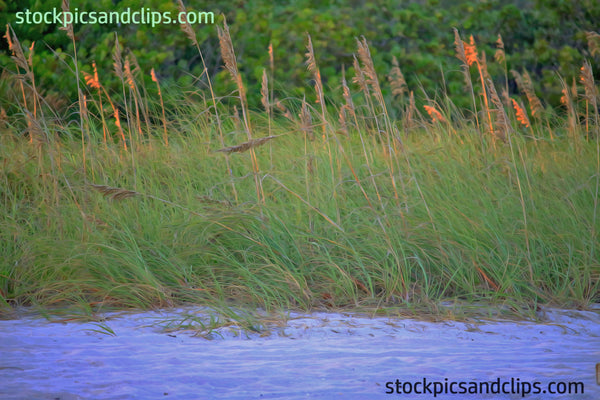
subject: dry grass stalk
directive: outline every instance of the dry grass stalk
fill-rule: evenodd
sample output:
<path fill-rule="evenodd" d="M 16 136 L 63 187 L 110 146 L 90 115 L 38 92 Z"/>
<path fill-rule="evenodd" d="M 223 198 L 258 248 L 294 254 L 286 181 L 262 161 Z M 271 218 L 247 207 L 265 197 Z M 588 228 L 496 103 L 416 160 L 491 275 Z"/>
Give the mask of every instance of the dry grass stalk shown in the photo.
<path fill-rule="evenodd" d="M 506 107 L 511 107 L 512 103 L 512 99 L 510 97 L 509 93 L 507 89 L 502 89 L 501 94 L 501 98 L 503 102 Z"/>
<path fill-rule="evenodd" d="M 217 27 L 219 39 L 220 46 L 222 54 L 222 58 L 224 63 L 227 70 L 230 74 L 235 82 L 237 83 L 237 78 L 239 75 L 238 71 L 237 62 L 234 51 L 229 31 L 228 25 L 224 21 L 224 28 Z"/>
<path fill-rule="evenodd" d="M 308 106 L 304 97 L 302 102 L 301 111 L 299 115 L 300 119 L 300 123 L 301 129 L 310 140 L 314 140 L 314 136 L 312 122 L 312 118 Z"/>
<path fill-rule="evenodd" d="M 268 80 L 266 69 L 263 69 L 262 79 L 261 84 L 261 103 L 267 112 L 268 115 L 270 115 L 271 106 L 269 101 Z"/>
<path fill-rule="evenodd" d="M 583 85 L 585 92 L 584 98 L 591 103 L 596 102 L 598 95 L 598 91 L 595 84 L 591 64 L 586 60 L 581 68 L 581 72 L 580 79 Z"/>
<path fill-rule="evenodd" d="M 347 136 L 349 136 L 348 125 L 346 118 L 347 113 L 354 117 L 356 122 L 356 115 L 354 105 L 350 91 L 345 78 L 345 72 L 342 68 L 342 85 L 343 95 L 345 102 L 342 106 L 339 111 L 339 120 L 341 127 L 341 131 Z"/>
<path fill-rule="evenodd" d="M 115 125 L 121 130 L 122 128 L 119 114 L 118 109 L 116 109 L 113 105 L 113 113 L 115 120 Z M 125 145 L 125 150 L 126 148 L 126 143 Z M 123 138 L 124 140 L 124 136 L 123 134 Z"/>
<path fill-rule="evenodd" d="M 158 93 L 161 105 L 162 115 L 163 129 L 164 127 L 163 138 L 166 146 L 168 146 L 168 142 L 167 125 L 164 104 L 162 94 L 159 81 L 155 73 L 155 71 L 153 67 L 151 70 L 151 75 L 152 81 L 156 83 Z"/>
<path fill-rule="evenodd" d="M 124 79 L 123 64 L 122 62 L 121 51 L 117 34 L 115 32 L 115 46 L 113 52 L 113 68 L 116 75 L 118 77 L 122 80 Z"/>
<path fill-rule="evenodd" d="M 133 75 L 131 68 L 131 66 L 129 56 L 126 56 L 125 60 L 124 69 L 125 79 L 128 85 L 132 91 L 135 91 L 136 89 L 135 81 Z"/>
<path fill-rule="evenodd" d="M 465 71 L 465 67 L 467 67 L 467 73 L 465 76 L 467 85 L 471 82 L 470 75 L 468 73 L 468 67 L 470 66 L 469 61 L 467 57 L 465 46 L 465 42 L 461 38 L 459 33 L 457 29 L 453 28 L 455 39 L 454 45 L 455 43 L 456 56 L 462 63 L 463 71 Z"/>
<path fill-rule="evenodd" d="M 345 103 L 344 105 L 349 112 L 355 117 L 356 117 L 356 112 L 351 93 L 346 81 L 344 68 L 342 71 L 343 72 L 342 83 L 343 95 Z"/>
<path fill-rule="evenodd" d="M 148 109 L 149 111 L 148 99 L 149 97 L 145 87 L 144 79 L 139 79 L 139 76 L 142 75 L 142 70 L 140 66 L 134 53 L 130 51 L 129 54 L 131 63 L 134 67 L 132 73 L 135 78 L 134 83 L 136 84 L 139 103 L 140 109 L 142 113 L 146 127 L 146 132 L 151 132 L 151 126 L 149 114 Z M 139 85 L 135 83 L 139 81 Z"/>
<path fill-rule="evenodd" d="M 483 75 L 487 83 L 488 78 L 489 79 L 491 79 L 491 76 L 488 71 L 486 53 L 483 51 L 482 50 L 481 56 L 479 60 L 480 67 L 483 73 Z"/>
<path fill-rule="evenodd" d="M 99 192 L 105 197 L 109 198 L 111 200 L 118 201 L 137 196 L 141 195 L 141 193 L 134 191 L 120 188 L 112 187 L 105 185 L 90 184 L 90 186 Z"/>
<path fill-rule="evenodd" d="M 254 148 L 260 146 L 277 137 L 282 135 L 273 135 L 271 136 L 265 137 L 252 140 L 241 144 L 220 149 L 215 151 L 218 152 L 228 153 L 237 152 L 244 152 Z"/>
<path fill-rule="evenodd" d="M 271 81 L 274 81 L 274 52 L 272 42 L 270 42 L 268 48 L 269 60 L 270 70 L 271 74 L 270 75 Z M 270 93 L 270 97 L 269 99 L 271 104 L 273 103 L 274 95 L 274 88 L 272 84 L 271 86 Z"/>
<path fill-rule="evenodd" d="M 20 86 L 27 123 L 30 143 L 33 143 L 37 131 L 35 128 L 35 124 L 37 105 L 37 99 L 33 100 L 33 113 L 30 111 L 25 90 L 25 80 L 32 80 L 34 75 L 30 67 L 32 57 L 33 43 L 30 52 L 30 57 L 26 59 L 22 47 L 17 37 L 11 27 L 7 24 L 5 37 L 8 43 L 11 54 L 11 58 L 17 67 L 18 71 L 20 68 L 26 72 L 23 74 L 18 73 L 17 77 Z"/>
<path fill-rule="evenodd" d="M 586 59 L 581 69 L 580 80 L 584 88 L 584 93 L 583 97 L 586 103 L 586 132 L 589 132 L 589 123 L 590 119 L 589 114 L 589 108 L 593 110 L 595 117 L 595 124 L 597 129 L 599 129 L 600 121 L 598 110 L 598 91 L 595 84 L 591 65 Z"/>
<path fill-rule="evenodd" d="M 116 75 L 120 79 L 123 93 L 123 98 L 126 99 L 125 88 L 125 75 L 123 62 L 117 33 L 115 31 L 115 45 L 113 53 L 113 67 Z M 130 116 L 128 102 L 124 101 L 125 114 L 127 125 L 128 123 L 129 148 L 131 156 L 133 169 L 135 172 L 134 147 L 134 143 L 132 135 L 132 130 L 130 124 Z M 124 147 L 127 151 L 127 147 L 125 143 L 125 137 L 122 124 L 120 119 L 120 115 L 116 107 L 111 102 L 115 118 L 115 122 L 118 129 L 122 136 Z"/>
<path fill-rule="evenodd" d="M 505 47 L 502 38 L 500 34 L 498 34 L 498 38 L 496 42 L 496 51 L 494 55 L 495 61 L 501 64 L 504 64 L 506 60 Z"/>
<path fill-rule="evenodd" d="M 595 57 L 596 55 L 600 55 L 600 35 L 596 32 L 588 31 L 590 32 L 586 32 L 586 36 L 590 53 L 592 57 Z"/>
<path fill-rule="evenodd" d="M 266 69 L 263 69 L 263 72 L 261 86 L 261 102 L 265 109 L 267 113 L 268 127 L 268 135 L 271 136 L 272 134 L 272 106 L 270 100 L 268 86 L 268 79 Z M 273 154 L 272 147 L 271 145 L 269 151 L 271 163 L 271 168 L 273 165 Z"/>
<path fill-rule="evenodd" d="M 274 54 L 272 42 L 270 42 L 268 47 L 269 61 L 271 71 L 274 72 Z"/>
<path fill-rule="evenodd" d="M 431 118 L 433 123 L 439 122 L 444 123 L 448 122 L 447 121 L 441 113 L 434 107 L 426 105 L 423 106 L 426 111 L 427 111 Z"/>
<path fill-rule="evenodd" d="M 7 24 L 6 27 L 6 32 L 4 38 L 8 41 L 9 49 L 12 53 L 11 57 L 17 66 L 25 71 L 25 76 L 28 77 L 32 73 L 30 67 L 28 60 L 25 56 L 21 45 L 11 26 Z"/>
<path fill-rule="evenodd" d="M 490 98 L 492 102 L 496 108 L 490 111 L 495 115 L 496 126 L 496 130 L 493 130 L 492 133 L 494 137 L 506 142 L 511 130 L 511 126 L 502 103 L 499 97 L 492 81 L 490 78 L 487 78 L 487 88 L 490 93 Z"/>
<path fill-rule="evenodd" d="M 359 87 L 359 92 L 363 93 L 367 103 L 371 115 L 377 115 L 373 104 L 369 87 L 367 84 L 367 82 L 365 74 L 361 67 L 355 54 L 353 57 L 353 67 L 355 72 L 354 76 L 351 81 Z M 371 123 L 371 119 L 367 119 L 367 130 L 372 129 Z M 375 127 L 379 135 L 380 131 L 378 127 Z M 375 118 L 375 124 L 377 121 Z"/>
<path fill-rule="evenodd" d="M 83 94 L 83 104 L 84 106 L 82 110 L 83 114 L 83 116 L 84 120 L 88 121 L 89 114 L 88 111 L 87 102 L 87 98 L 85 94 Z"/>
<path fill-rule="evenodd" d="M 355 71 L 355 75 L 352 79 L 353 83 L 357 84 L 361 90 L 367 94 L 369 93 L 369 91 L 366 80 L 365 75 L 362 70 L 359 63 L 358 59 L 354 55 L 353 62 L 353 66 Z"/>
<path fill-rule="evenodd" d="M 380 108 L 383 113 L 386 137 L 390 151 L 392 147 L 390 140 L 391 135 L 392 137 L 393 129 L 392 124 L 388 113 L 385 101 L 370 52 L 367 42 L 364 36 L 359 41 L 357 38 L 357 50 L 358 56 L 362 64 L 361 70 L 364 75 L 364 80 L 366 85 L 372 88 L 374 96 L 378 103 Z M 394 151 L 396 149 L 396 142 L 394 139 L 393 144 Z M 374 108 L 372 107 L 373 116 L 377 115 Z M 400 137 L 396 139 L 400 142 Z M 380 130 L 378 127 L 378 133 Z"/>
<path fill-rule="evenodd" d="M 195 33 L 190 24 L 187 20 L 187 12 L 183 3 L 182 0 L 178 0 L 178 6 L 180 14 L 183 16 L 183 20 L 180 25 L 181 30 L 185 33 L 188 38 L 195 46 L 199 46 Z"/>
<path fill-rule="evenodd" d="M 508 95 L 509 91 L 508 84 L 508 74 L 505 49 L 504 43 L 500 34 L 498 34 L 498 38 L 496 42 L 496 51 L 494 55 L 495 61 L 503 65 L 504 74 L 505 82 L 505 87 L 502 92 L 503 92 L 503 98 L 507 107 L 509 107 L 510 103 Z"/>
<path fill-rule="evenodd" d="M 416 125 L 415 121 L 414 120 L 417 110 L 413 91 L 410 91 L 409 99 L 409 103 L 407 107 L 406 116 L 404 120 L 405 128 L 406 131 L 413 129 Z"/>
<path fill-rule="evenodd" d="M 86 84 L 91 88 L 99 90 L 101 89 L 101 85 L 99 79 L 97 71 L 97 67 L 95 61 L 92 63 L 93 71 L 94 71 L 93 75 L 89 74 L 84 71 L 82 71 Z"/>
<path fill-rule="evenodd" d="M 80 126 L 82 130 L 81 135 L 82 146 L 83 168 L 84 175 L 87 175 L 86 167 L 87 163 L 86 162 L 85 141 L 86 130 L 89 135 L 89 127 L 84 123 L 84 119 L 86 104 L 80 87 L 79 72 L 79 64 L 77 54 L 77 48 L 75 40 L 75 36 L 73 30 L 73 25 L 70 21 L 67 25 L 61 27 L 58 29 L 66 31 L 68 37 L 71 39 L 73 47 L 73 60 L 76 79 L 76 84 L 78 97 L 79 113 L 79 118 Z M 70 15 L 70 6 L 68 0 L 62 0 L 62 7 L 63 15 L 69 13 Z"/>
<path fill-rule="evenodd" d="M 522 104 L 517 103 L 517 101 L 513 99 L 511 99 L 513 107 L 515 111 L 517 119 L 524 127 L 529 128 L 530 126 L 530 122 L 525 109 Z"/>
<path fill-rule="evenodd" d="M 29 54 L 27 58 L 25 56 L 20 42 L 11 27 L 7 23 L 4 37 L 7 41 L 11 52 L 11 58 L 17 67 L 19 73 L 16 76 L 20 83 L 25 109 L 30 110 L 27 106 L 27 98 L 25 91 L 24 81 L 29 80 L 31 84 L 32 91 L 34 96 L 33 107 L 33 114 L 36 119 L 37 117 L 37 107 L 41 96 L 38 92 L 35 86 L 35 79 L 33 71 L 33 57 L 35 42 L 33 42 L 29 48 Z M 23 74 L 21 74 L 19 69 L 25 70 Z"/>
<path fill-rule="evenodd" d="M 98 101 L 102 123 L 103 133 L 103 141 L 105 145 L 107 144 L 108 128 L 104 116 L 104 111 L 102 99 L 102 91 L 105 90 L 101 84 L 99 79 L 96 62 L 94 60 L 92 64 L 93 70 L 93 75 L 88 74 L 83 72 L 85 81 L 88 86 L 92 88 L 97 90 L 98 94 Z"/>
<path fill-rule="evenodd" d="M 277 100 L 275 103 L 275 107 L 283 113 L 284 117 L 291 121 L 294 121 L 294 118 L 291 112 L 285 107 L 281 101 Z"/>
<path fill-rule="evenodd" d="M 104 143 L 108 142 L 107 141 L 108 126 L 104 118 L 104 112 L 102 100 L 101 96 L 102 92 L 104 93 L 111 106 L 115 120 L 115 124 L 119 130 L 120 135 L 123 142 L 124 148 L 127 152 L 127 146 L 124 133 L 122 129 L 118 110 L 112 101 L 108 93 L 99 80 L 96 63 L 93 61 L 93 66 L 94 74 L 92 75 L 83 72 L 84 78 L 87 85 L 98 90 L 99 102 L 103 128 L 104 136 Z"/>
<path fill-rule="evenodd" d="M 485 110 L 488 118 L 489 130 L 492 135 L 494 135 L 494 127 L 492 122 L 491 109 L 490 109 L 486 86 L 486 82 L 490 77 L 487 68 L 485 53 L 483 52 L 481 57 L 479 57 L 475 41 L 471 34 L 469 44 L 464 43 L 467 63 L 470 66 L 476 63 L 480 77 L 480 81 L 482 88 Z"/>
<path fill-rule="evenodd" d="M 375 88 L 379 87 L 379 83 L 368 45 L 364 36 L 363 35 L 362 40 L 357 39 L 357 51 L 359 59 L 361 62 L 363 67 L 362 70 L 364 73 L 366 80 L 366 84 L 370 85 L 373 89 L 378 90 Z"/>
<path fill-rule="evenodd" d="M 525 94 L 528 100 L 533 117 L 534 116 L 539 117 L 544 109 L 540 100 L 535 93 L 532 81 L 528 72 L 524 70 L 522 75 L 515 70 L 511 70 L 511 74 L 512 74 L 515 80 L 520 91 Z"/>
<path fill-rule="evenodd" d="M 567 111 L 567 115 L 569 128 L 569 133 L 574 136 L 578 120 L 577 113 L 576 108 L 575 110 L 574 100 L 577 96 L 577 89 L 575 79 L 573 79 L 573 83 L 571 87 L 568 86 L 565 81 L 561 77 L 562 93 L 563 95 L 560 100 L 562 104 L 566 107 Z"/>
<path fill-rule="evenodd" d="M 266 69 L 263 69 L 263 72 L 261 86 L 261 102 L 265 109 L 267 113 L 268 129 L 268 135 L 271 136 L 272 134 L 272 105 L 270 101 L 268 86 L 268 78 L 267 74 Z M 273 164 L 273 156 L 272 147 L 270 147 L 270 152 L 271 168 Z"/>
<path fill-rule="evenodd" d="M 366 118 L 363 118 L 366 131 L 376 132 L 381 141 L 381 134 L 382 130 L 379 125 L 378 113 L 373 102 L 373 97 L 368 83 L 366 74 L 355 54 L 353 57 L 353 66 L 355 73 L 351 81 L 359 86 L 359 92 L 362 92 L 367 103 L 367 108 L 368 110 Z"/>
<path fill-rule="evenodd" d="M 319 68 L 317 66 L 313 48 L 311 36 L 309 34 L 308 36 L 307 51 L 305 55 L 307 59 L 306 63 L 308 70 L 312 73 L 315 80 L 315 89 L 317 93 L 317 102 L 322 104 L 323 100 L 322 82 Z"/>
<path fill-rule="evenodd" d="M 475 43 L 474 38 L 471 34 L 469 43 L 464 42 L 465 56 L 468 66 L 472 66 L 473 64 L 477 64 L 479 61 L 477 48 Z"/>
<path fill-rule="evenodd" d="M 252 129 L 249 114 L 246 94 L 241 75 L 239 73 L 237 63 L 229 29 L 225 18 L 223 24 L 223 28 L 217 27 L 219 42 L 222 54 L 223 60 L 227 69 L 235 82 L 237 86 L 239 95 L 245 129 L 247 135 L 248 143 L 253 141 Z M 256 156 L 252 147 L 249 148 L 252 162 L 257 199 L 259 203 L 264 203 L 265 198 L 262 186 L 262 182 L 258 176 L 260 170 Z"/>
<path fill-rule="evenodd" d="M 35 41 L 32 41 L 32 43 L 29 48 L 29 54 L 27 60 L 27 64 L 31 67 L 29 68 L 33 68 L 33 52 L 35 44 Z"/>
<path fill-rule="evenodd" d="M 471 93 L 473 107 L 473 111 L 476 121 L 477 127 L 479 132 L 481 132 L 479 119 L 477 105 L 475 97 L 474 89 L 469 67 L 470 67 L 472 59 L 472 50 L 473 49 L 469 48 L 469 57 L 467 57 L 467 51 L 465 47 L 466 43 L 462 40 L 458 31 L 455 27 L 454 29 L 456 56 L 461 62 L 461 67 L 467 88 Z"/>
<path fill-rule="evenodd" d="M 118 109 L 115 106 L 112 102 L 113 101 L 109 101 L 113 111 L 113 115 L 115 119 L 115 125 L 118 129 L 120 136 L 121 139 L 123 143 L 124 150 L 127 151 L 128 149 L 127 143 L 121 123 Z"/>
<path fill-rule="evenodd" d="M 134 76 L 134 72 L 131 68 L 131 64 L 130 59 L 128 54 L 125 58 L 124 69 L 125 82 L 126 82 L 129 88 L 133 101 L 135 108 L 135 125 L 138 136 L 139 141 L 143 134 L 141 126 L 141 120 L 140 116 L 141 104 L 142 103 L 140 94 Z"/>
<path fill-rule="evenodd" d="M 523 75 L 523 81 L 525 93 L 528 99 L 532 111 L 532 115 L 536 116 L 535 115 L 542 112 L 544 109 L 540 100 L 535 93 L 535 89 L 534 88 L 533 83 L 529 74 L 525 69 Z"/>
<path fill-rule="evenodd" d="M 26 111 L 28 124 L 28 130 L 30 137 L 30 143 L 44 144 L 48 144 L 48 138 L 44 131 L 43 127 L 40 123 L 40 119 L 36 118 L 28 111 Z"/>
<path fill-rule="evenodd" d="M 403 74 L 399 66 L 397 58 L 393 55 L 392 64 L 392 68 L 388 77 L 392 91 L 392 95 L 395 97 L 403 97 L 405 93 L 408 93 L 407 83 L 406 82 Z"/>
<path fill-rule="evenodd" d="M 315 89 L 317 96 L 316 103 L 320 104 L 321 108 L 322 127 L 323 133 L 323 138 L 326 139 L 327 129 L 326 110 L 325 105 L 323 88 L 321 74 L 316 62 L 311 36 L 308 34 L 307 53 L 304 54 L 307 58 L 306 64 L 308 69 L 312 74 L 315 81 Z"/>
<path fill-rule="evenodd" d="M 73 24 L 69 23 L 58 28 L 61 30 L 66 31 L 68 37 L 73 41 L 74 41 Z M 63 0 L 61 6 L 63 13 L 69 13 L 70 11 L 70 7 L 69 0 Z"/>
<path fill-rule="evenodd" d="M 394 136 L 394 128 L 388 113 L 386 103 L 382 92 L 367 42 L 364 36 L 359 41 L 357 38 L 357 50 L 358 56 L 362 64 L 361 70 L 364 75 L 365 84 L 372 87 L 374 96 L 377 101 L 382 114 L 385 126 L 384 131 L 388 149 L 386 151 L 397 153 L 397 141 L 402 147 L 402 142 L 400 136 Z M 378 114 L 373 106 L 371 106 L 372 114 L 378 127 L 377 128 L 378 135 L 380 135 L 379 123 L 377 118 Z M 390 171 L 393 170 L 391 163 L 390 165 Z"/>
<path fill-rule="evenodd" d="M 217 27 L 222 57 L 226 68 L 237 86 L 242 110 L 242 115 L 245 125 L 248 140 L 252 140 L 252 132 L 247 109 L 247 104 L 246 93 L 241 76 L 239 72 L 232 42 L 227 23 L 225 20 L 223 28 Z"/>

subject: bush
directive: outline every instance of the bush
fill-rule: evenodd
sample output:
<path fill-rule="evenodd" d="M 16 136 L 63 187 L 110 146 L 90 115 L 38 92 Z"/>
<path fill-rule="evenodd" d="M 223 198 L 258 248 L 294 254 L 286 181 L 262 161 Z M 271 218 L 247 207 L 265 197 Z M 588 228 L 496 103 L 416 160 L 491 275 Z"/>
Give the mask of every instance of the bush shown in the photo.
<path fill-rule="evenodd" d="M 466 37 L 473 35 L 480 49 L 487 52 L 492 76 L 499 76 L 500 66 L 491 62 L 498 34 L 502 35 L 506 48 L 508 69 L 529 70 L 539 95 L 555 106 L 559 104 L 560 90 L 553 76 L 558 72 L 568 83 L 579 73 L 584 57 L 590 57 L 584 32 L 596 30 L 600 15 L 600 3 L 594 0 L 523 1 L 509 4 L 499 0 L 476 2 L 461 0 L 426 0 L 400 7 L 392 0 L 333 2 L 320 2 L 308 0 L 271 2 L 256 0 L 248 2 L 187 1 L 188 10 L 213 12 L 220 25 L 224 14 L 230 26 L 240 69 L 247 85 L 251 105 L 258 107 L 262 70 L 269 67 L 268 43 L 273 43 L 275 66 L 274 76 L 280 91 L 300 96 L 310 80 L 305 64 L 306 33 L 311 34 L 325 85 L 338 92 L 343 68 L 351 67 L 357 38 L 364 35 L 370 44 L 380 76 L 388 73 L 392 58 L 396 57 L 411 89 L 420 92 L 419 85 L 429 94 L 442 90 L 441 70 L 450 71 L 444 79 L 457 82 L 461 79 L 458 62 L 454 55 L 452 27 L 456 27 Z M 101 73 L 111 71 L 116 32 L 122 48 L 135 57 L 147 81 L 152 67 L 162 79 L 181 85 L 202 82 L 206 77 L 197 51 L 176 24 L 115 26 L 114 24 L 74 25 L 80 69 L 91 73 L 91 63 L 95 60 Z M 62 79 L 66 68 L 72 68 L 73 44 L 57 25 L 16 24 L 16 13 L 27 8 L 33 11 L 48 11 L 61 6 L 61 1 L 9 1 L 0 2 L 0 17 L 10 23 L 25 47 L 36 41 L 34 60 L 36 77 L 46 91 L 67 94 L 72 102 L 77 98 L 75 81 Z M 193 25 L 216 91 L 225 92 L 232 87 L 220 74 L 222 70 L 219 45 L 215 27 L 208 25 Z M 129 0 L 84 0 L 70 6 L 81 10 L 110 11 L 139 8 L 139 3 Z M 176 3 L 158 0 L 144 2 L 144 8 L 154 11 L 177 13 Z M 462 86 L 451 83 L 444 86 L 459 106 L 469 104 L 469 99 L 461 95 Z M 2 41 L 0 58 L 2 65 L 13 71 L 6 42 Z M 112 82 L 103 82 L 109 88 Z"/>

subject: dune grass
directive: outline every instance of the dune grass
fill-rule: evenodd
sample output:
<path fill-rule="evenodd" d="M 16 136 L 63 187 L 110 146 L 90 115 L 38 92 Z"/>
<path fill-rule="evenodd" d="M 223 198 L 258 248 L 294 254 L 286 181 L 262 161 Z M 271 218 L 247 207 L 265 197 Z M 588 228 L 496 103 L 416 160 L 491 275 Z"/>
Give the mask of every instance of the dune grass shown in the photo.
<path fill-rule="evenodd" d="M 262 110 L 251 110 L 245 100 L 243 78 L 237 74 L 232 52 L 227 66 L 239 93 L 226 98 L 162 86 L 152 70 L 156 88 L 140 89 L 140 79 L 125 72 L 122 93 L 109 93 L 95 76 L 86 78 L 89 90 L 76 106 L 78 124 L 69 124 L 45 103 L 33 83 L 33 72 L 17 82 L 24 87 L 20 113 L 7 117 L 0 139 L 0 254 L 0 308 L 5 311 L 19 305 L 75 310 L 144 309 L 192 303 L 223 310 L 233 308 L 280 310 L 344 309 L 439 314 L 442 302 L 482 303 L 520 313 L 535 310 L 538 303 L 581 308 L 600 301 L 600 270 L 597 217 L 599 165 L 597 90 L 590 74 L 576 98 L 566 99 L 578 115 L 538 116 L 525 126 L 518 111 L 503 105 L 479 62 L 470 82 L 475 109 L 457 111 L 449 97 L 425 98 L 425 113 L 418 111 L 412 92 L 399 105 L 383 94 L 365 40 L 359 40 L 352 95 L 346 81 L 330 98 L 323 87 L 309 37 L 308 65 L 315 77 L 317 105 L 298 98 L 275 102 L 265 73 Z M 14 49 L 21 44 L 13 37 L 12 49 L 19 69 L 34 68 Z M 233 52 L 227 28 L 219 31 L 224 49 Z M 394 106 L 400 119 L 389 117 Z"/>

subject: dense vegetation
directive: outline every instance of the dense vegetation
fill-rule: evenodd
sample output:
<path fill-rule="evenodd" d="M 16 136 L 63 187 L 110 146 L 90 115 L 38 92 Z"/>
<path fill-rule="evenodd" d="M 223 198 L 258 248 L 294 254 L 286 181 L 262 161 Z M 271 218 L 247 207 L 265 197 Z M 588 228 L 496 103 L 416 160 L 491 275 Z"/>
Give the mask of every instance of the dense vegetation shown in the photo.
<path fill-rule="evenodd" d="M 573 51 L 571 62 L 510 72 L 514 60 L 537 60 L 526 46 L 511 55 L 492 34 L 489 61 L 475 38 L 458 30 L 434 33 L 441 23 L 461 15 L 462 30 L 468 20 L 475 34 L 489 27 L 459 8 L 469 4 L 451 1 L 446 15 L 435 1 L 414 5 L 404 10 L 330 7 L 332 28 L 321 20 L 329 14 L 296 5 L 261 6 L 280 23 L 236 10 L 226 25 L 221 19 L 214 27 L 178 26 L 164 42 L 149 42 L 138 32 L 120 31 L 118 46 L 113 33 L 93 41 L 75 29 L 41 33 L 65 48 L 56 63 L 43 48 L 28 50 L 29 37 L 5 31 L 10 54 L 0 84 L 4 99 L 0 123 L 0 309 L 5 311 L 16 305 L 75 306 L 88 311 L 116 306 L 142 308 L 191 302 L 217 307 L 232 305 L 272 309 L 340 307 L 439 311 L 443 300 L 492 303 L 518 312 L 535 310 L 538 303 L 580 308 L 600 301 L 600 112 L 593 57 L 600 56 L 599 35 L 591 31 L 569 31 L 569 20 L 560 26 L 585 44 L 561 42 Z M 415 37 L 379 36 L 382 14 L 422 13 L 428 24 L 420 26 L 419 18 L 388 17 L 391 25 L 402 22 Z M 572 17 L 579 27 L 598 6 L 591 2 L 557 2 L 553 7 L 579 7 Z M 480 2 L 469 7 L 491 7 L 478 15 L 483 21 L 508 7 L 494 2 Z M 245 23 L 269 30 L 268 35 L 242 35 Z M 124 49 L 136 40 L 143 41 L 136 59 Z M 72 102 L 55 93 L 78 86 Z M 536 28 L 527 24 L 508 33 L 516 37 Z M 171 81 L 184 73 L 209 79 Z M 270 68 L 268 41 L 273 42 L 275 67 Z M 338 23 L 351 29 L 336 41 Z M 515 7 L 522 15 L 535 15 L 542 2 L 530 11 Z M 350 12 L 365 12 L 341 24 Z M 565 67 L 560 76 L 543 72 Z M 151 57 L 166 53 L 162 63 Z M 286 9 L 291 22 L 282 23 Z M 97 59 L 97 71 L 87 61 Z"/>
<path fill-rule="evenodd" d="M 587 44 L 586 32 L 599 30 L 600 4 L 597 0 L 522 0 L 518 1 L 424 0 L 401 5 L 395 0 L 355 1 L 208 1 L 184 1 L 188 10 L 213 12 L 220 23 L 220 14 L 226 15 L 236 47 L 240 70 L 247 81 L 250 105 L 260 105 L 260 86 L 263 68 L 270 69 L 268 49 L 272 43 L 274 55 L 273 76 L 277 82 L 276 90 L 302 98 L 310 76 L 304 66 L 306 34 L 310 32 L 326 87 L 339 88 L 343 69 L 352 67 L 356 38 L 364 36 L 372 47 L 372 54 L 378 73 L 384 76 L 392 67 L 392 58 L 396 57 L 410 89 L 420 93 L 421 87 L 431 96 L 444 92 L 450 95 L 456 104 L 467 106 L 471 100 L 464 94 L 461 77 L 453 46 L 453 27 L 465 35 L 472 35 L 480 50 L 488 55 L 490 72 L 498 82 L 503 78 L 503 66 L 492 62 L 498 36 L 502 35 L 506 49 L 508 70 L 528 71 L 545 107 L 560 105 L 561 87 L 556 78 L 558 73 L 567 83 L 577 76 L 584 59 L 591 57 Z M 92 74 L 95 60 L 106 87 L 118 88 L 118 79 L 110 75 L 116 31 L 122 48 L 131 52 L 141 67 L 147 84 L 151 84 L 148 71 L 153 68 L 164 81 L 177 81 L 181 86 L 205 79 L 204 68 L 197 52 L 176 25 L 131 25 L 90 24 L 74 26 L 77 39 L 79 69 Z M 46 11 L 61 7 L 61 0 L 0 1 L 0 20 L 10 23 L 25 47 L 36 41 L 34 60 L 38 80 L 46 93 L 69 93 L 71 102 L 77 99 L 75 81 L 62 78 L 67 64 L 72 65 L 73 44 L 56 25 L 16 24 L 15 13 L 27 8 L 33 11 Z M 213 84 L 219 93 L 227 93 L 233 88 L 223 69 L 215 27 L 210 25 L 194 25 L 195 31 Z M 140 4 L 132 0 L 73 1 L 72 8 L 90 11 L 139 10 Z M 148 10 L 178 12 L 177 1 L 151 0 L 143 3 Z M 0 66 L 9 64 L 6 42 L 1 42 Z M 509 83 L 512 94 L 518 93 L 515 82 L 509 73 Z"/>

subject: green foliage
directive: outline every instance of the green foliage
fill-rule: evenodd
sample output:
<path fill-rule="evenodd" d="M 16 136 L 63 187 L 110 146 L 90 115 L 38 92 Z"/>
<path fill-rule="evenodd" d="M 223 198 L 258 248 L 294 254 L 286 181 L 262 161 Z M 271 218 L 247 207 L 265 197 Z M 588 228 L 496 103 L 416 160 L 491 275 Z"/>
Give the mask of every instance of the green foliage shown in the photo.
<path fill-rule="evenodd" d="M 248 2 L 187 1 L 186 6 L 191 11 L 209 11 L 227 16 L 240 68 L 247 85 L 251 104 L 258 108 L 262 68 L 269 68 L 268 45 L 273 43 L 277 89 L 288 94 L 302 95 L 297 89 L 306 87 L 311 78 L 305 67 L 306 32 L 311 34 L 325 86 L 330 87 L 328 95 L 338 96 L 342 67 L 350 68 L 356 48 L 356 38 L 364 35 L 371 45 L 373 58 L 381 76 L 389 72 L 392 55 L 397 57 L 411 90 L 419 92 L 421 85 L 429 94 L 440 90 L 440 68 L 447 71 L 460 69 L 454 54 L 452 27 L 456 27 L 464 36 L 473 34 L 480 49 L 488 54 L 491 69 L 500 68 L 491 61 L 498 33 L 503 36 L 509 69 L 530 71 L 538 93 L 552 105 L 558 106 L 561 88 L 548 78 L 558 72 L 568 81 L 577 75 L 584 58 L 589 57 L 584 32 L 597 30 L 600 17 L 600 3 L 594 0 L 523 1 L 507 3 L 500 0 L 481 1 L 449 0 L 410 2 L 403 5 L 391 0 L 318 2 L 309 0 L 272 2 L 255 0 Z M 89 24 L 74 26 L 81 70 L 91 72 L 91 62 L 96 60 L 104 86 L 118 88 L 118 80 L 106 73 L 112 70 L 112 57 L 116 32 L 122 46 L 135 55 L 145 79 L 149 82 L 149 71 L 153 67 L 161 78 L 182 84 L 205 79 L 198 54 L 176 24 L 140 25 Z M 36 77 L 47 92 L 58 92 L 76 100 L 75 81 L 61 79 L 67 67 L 72 68 L 73 44 L 56 25 L 16 24 L 15 13 L 28 8 L 33 11 L 48 11 L 55 7 L 60 8 L 60 0 L 47 1 L 29 0 L 24 2 L 6 1 L 0 9 L 1 19 L 10 23 L 25 47 L 35 41 Z M 209 77 L 214 80 L 217 91 L 224 92 L 229 88 L 227 80 L 218 78 L 222 68 L 215 26 L 193 25 L 207 65 Z M 114 11 L 141 8 L 134 0 L 109 1 L 84 0 L 70 6 L 79 10 Z M 177 5 L 163 0 L 144 1 L 144 8 L 154 11 L 177 13 Z M 457 105 L 468 105 L 469 100 L 462 89 L 452 84 L 447 86 Z M 6 43 L 2 40 L 0 62 L 11 70 Z M 461 81 L 457 72 L 445 78 Z"/>

